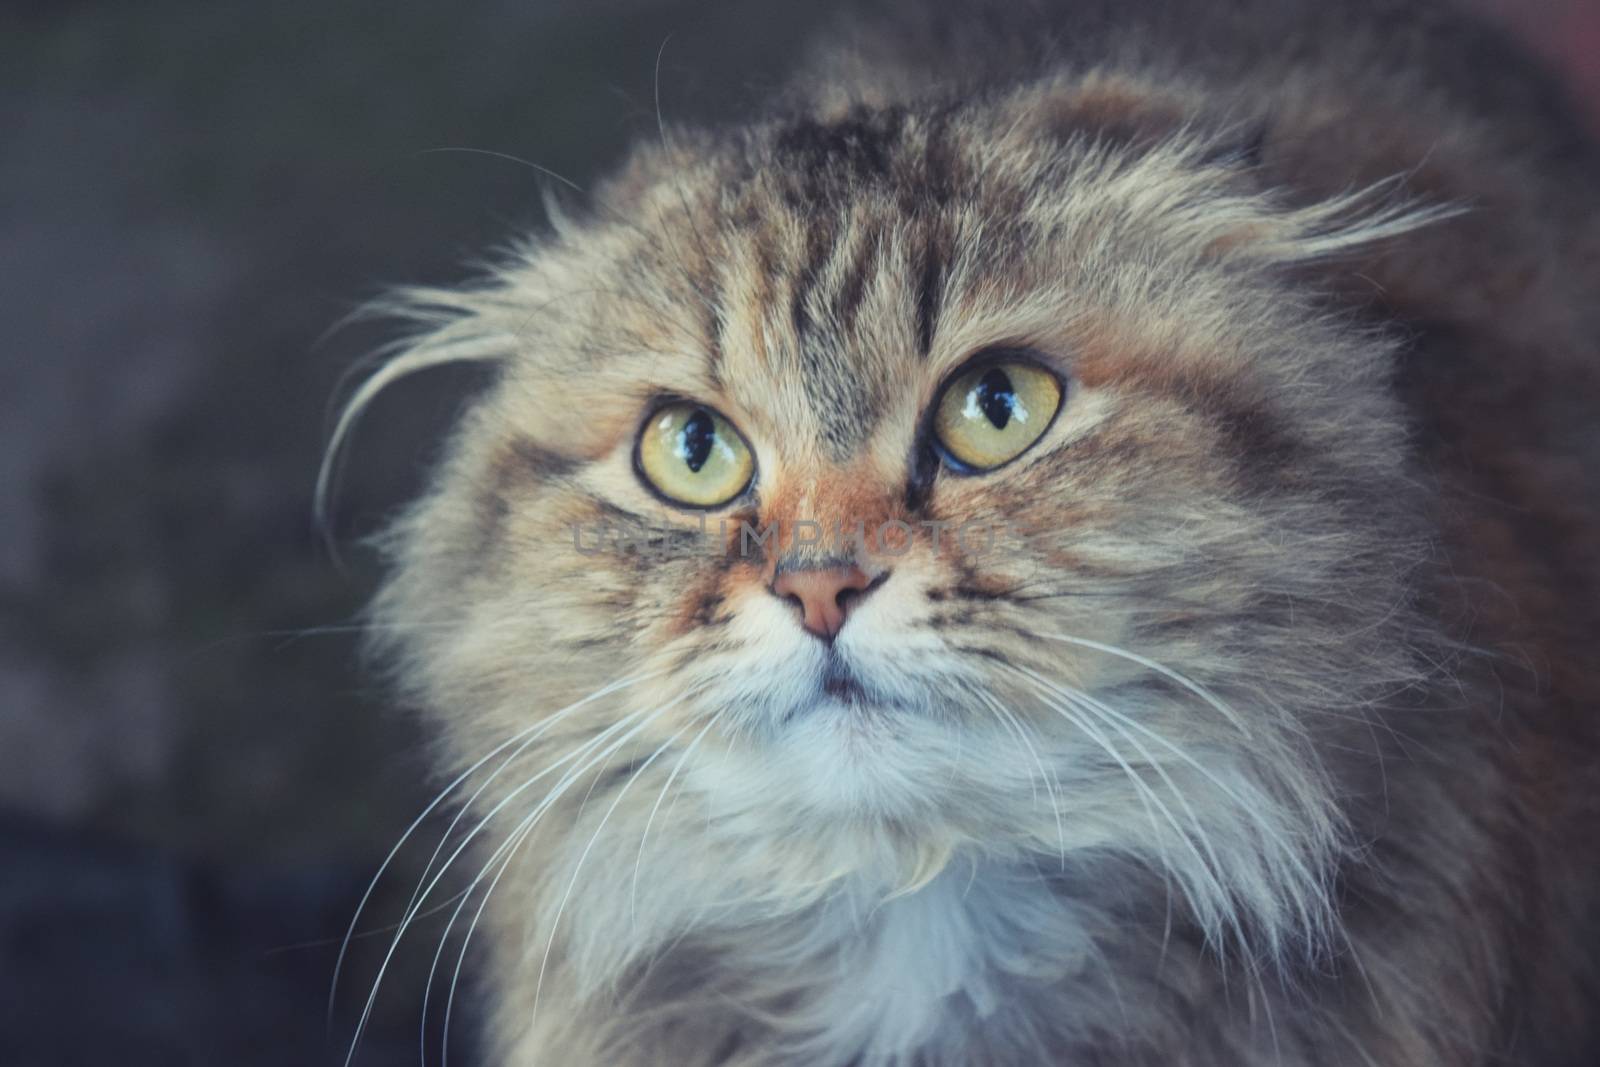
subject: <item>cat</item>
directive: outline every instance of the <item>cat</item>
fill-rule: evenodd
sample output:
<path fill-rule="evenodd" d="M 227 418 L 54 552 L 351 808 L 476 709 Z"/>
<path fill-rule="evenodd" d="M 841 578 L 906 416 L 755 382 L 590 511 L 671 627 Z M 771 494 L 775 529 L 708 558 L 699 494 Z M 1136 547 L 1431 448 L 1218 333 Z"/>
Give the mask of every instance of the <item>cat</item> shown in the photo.
<path fill-rule="evenodd" d="M 1554 89 L 1492 32 L 1424 2 L 1065 0 L 868 10 L 831 33 L 762 118 L 727 128 L 664 127 L 579 205 L 552 203 L 552 225 L 472 286 L 402 293 L 394 306 L 419 325 L 405 350 L 356 393 L 335 438 L 388 381 L 445 362 L 490 364 L 494 379 L 465 411 L 425 494 L 381 538 L 390 571 L 372 610 L 372 635 L 402 694 L 436 726 L 453 821 L 407 918 L 445 898 L 441 870 L 474 874 L 450 909 L 485 1008 L 491 1062 L 509 1067 L 853 1065 L 1550 1065 L 1599 1063 L 1600 827 L 1600 433 L 1600 164 Z M 453 948 L 438 962 L 440 984 L 463 969 Z"/>

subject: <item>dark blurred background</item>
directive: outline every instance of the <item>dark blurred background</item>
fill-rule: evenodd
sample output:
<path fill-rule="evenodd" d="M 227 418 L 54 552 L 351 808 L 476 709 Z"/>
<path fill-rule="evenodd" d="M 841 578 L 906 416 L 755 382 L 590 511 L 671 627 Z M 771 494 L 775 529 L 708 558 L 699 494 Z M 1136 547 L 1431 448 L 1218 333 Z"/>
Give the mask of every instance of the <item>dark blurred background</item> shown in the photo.
<path fill-rule="evenodd" d="M 311 491 L 342 374 L 385 339 L 379 325 L 325 331 L 385 283 L 460 279 L 464 262 L 519 228 L 539 224 L 541 177 L 528 165 L 459 148 L 518 155 L 585 185 L 635 137 L 655 135 L 657 57 L 661 104 L 667 120 L 736 116 L 781 79 L 805 28 L 838 3 L 480 0 L 469 2 L 11 0 L 0 9 L 0 1066 L 338 1063 L 388 938 L 359 940 L 327 1036 L 326 997 L 340 938 L 370 875 L 431 794 L 419 730 L 362 674 L 350 625 L 377 575 L 359 540 L 414 491 L 442 430 L 473 384 L 469 373 L 441 370 L 394 387 L 357 434 L 333 515 L 345 565 L 332 562 L 312 527 Z M 1600 104 L 1600 0 L 1485 1 L 1552 63 L 1580 97 Z M 358 1063 L 415 1064 L 422 981 L 444 917 L 423 922 L 392 966 Z M 426 847 L 383 880 L 366 927 L 394 921 L 415 883 Z M 457 1027 L 452 1053 L 471 1063 L 470 1027 Z"/>

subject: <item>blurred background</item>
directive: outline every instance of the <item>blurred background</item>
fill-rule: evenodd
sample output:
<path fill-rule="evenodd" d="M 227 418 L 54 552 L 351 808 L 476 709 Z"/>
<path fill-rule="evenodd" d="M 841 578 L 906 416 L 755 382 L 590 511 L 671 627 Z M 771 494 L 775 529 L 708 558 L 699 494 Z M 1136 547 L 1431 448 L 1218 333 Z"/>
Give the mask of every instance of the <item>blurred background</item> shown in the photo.
<path fill-rule="evenodd" d="M 358 940 L 328 1031 L 326 998 L 340 939 L 370 876 L 432 792 L 421 733 L 362 673 L 350 624 L 377 578 L 361 539 L 414 492 L 442 430 L 472 386 L 470 372 L 436 371 L 387 392 L 358 432 L 333 514 L 344 565 L 333 562 L 312 527 L 311 490 L 343 374 L 384 339 L 381 327 L 328 328 L 387 282 L 452 282 L 475 254 L 539 219 L 540 175 L 505 152 L 586 184 L 636 136 L 655 136 L 657 56 L 662 110 L 669 120 L 734 116 L 781 79 L 804 29 L 836 2 L 629 0 L 474 0 L 470 2 L 9 0 L 0 7 L 0 1066 L 338 1063 L 388 938 Z M 1481 1 L 1525 39 L 1600 117 L 1600 0 Z M 444 917 L 426 921 L 395 960 L 357 1063 L 415 1064 L 422 982 Z M 384 879 L 365 927 L 394 921 L 416 881 L 425 849 Z M 456 1062 L 472 1063 L 468 1026 L 451 1035 Z"/>

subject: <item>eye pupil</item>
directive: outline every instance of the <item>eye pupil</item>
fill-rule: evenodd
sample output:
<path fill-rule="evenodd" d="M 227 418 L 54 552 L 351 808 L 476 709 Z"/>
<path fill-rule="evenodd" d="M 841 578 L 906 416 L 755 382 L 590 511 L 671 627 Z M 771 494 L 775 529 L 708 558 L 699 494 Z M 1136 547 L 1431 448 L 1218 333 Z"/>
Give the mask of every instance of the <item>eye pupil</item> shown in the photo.
<path fill-rule="evenodd" d="M 702 409 L 696 409 L 685 422 L 680 436 L 678 452 L 691 472 L 699 473 L 709 457 L 715 440 L 715 424 L 710 415 Z"/>
<path fill-rule="evenodd" d="M 976 400 L 978 407 L 995 427 L 1003 430 L 1010 421 L 1016 402 L 1016 396 L 1011 380 L 1002 369 L 995 367 L 986 372 L 978 383 Z"/>

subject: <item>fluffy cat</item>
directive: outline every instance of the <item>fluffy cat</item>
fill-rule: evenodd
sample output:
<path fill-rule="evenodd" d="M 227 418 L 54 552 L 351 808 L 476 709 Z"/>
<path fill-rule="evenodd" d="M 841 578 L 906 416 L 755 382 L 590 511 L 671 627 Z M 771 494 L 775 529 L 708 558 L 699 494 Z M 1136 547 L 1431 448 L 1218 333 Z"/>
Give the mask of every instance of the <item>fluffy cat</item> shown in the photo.
<path fill-rule="evenodd" d="M 1552 1065 L 1595 1063 L 1600 568 L 1597 564 L 1600 166 L 1549 87 L 1490 34 L 1423 3 L 1073 2 L 909 10 L 842 29 L 765 118 L 732 129 L 671 128 L 476 286 L 404 296 L 422 330 L 356 397 L 339 430 L 394 377 L 453 360 L 493 363 L 497 378 L 468 408 L 427 493 L 386 535 L 391 569 L 372 628 L 407 697 L 435 722 L 458 816 L 413 910 L 432 907 L 452 859 L 478 873 L 454 911 L 482 958 L 493 1062 L 518 1067 L 673 1065 Z"/>

